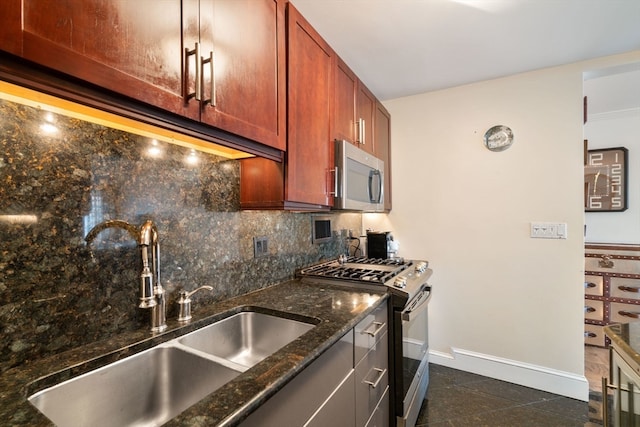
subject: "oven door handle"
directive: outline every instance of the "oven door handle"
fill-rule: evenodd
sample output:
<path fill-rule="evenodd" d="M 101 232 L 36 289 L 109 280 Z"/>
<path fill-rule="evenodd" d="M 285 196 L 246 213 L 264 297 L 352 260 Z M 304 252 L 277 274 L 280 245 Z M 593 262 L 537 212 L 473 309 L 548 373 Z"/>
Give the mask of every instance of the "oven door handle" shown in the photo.
<path fill-rule="evenodd" d="M 421 309 L 426 308 L 428 303 L 431 298 L 431 286 L 425 285 L 422 290 L 418 293 L 408 305 L 406 309 L 402 311 L 402 321 L 411 321 L 412 316 L 416 315 Z"/>

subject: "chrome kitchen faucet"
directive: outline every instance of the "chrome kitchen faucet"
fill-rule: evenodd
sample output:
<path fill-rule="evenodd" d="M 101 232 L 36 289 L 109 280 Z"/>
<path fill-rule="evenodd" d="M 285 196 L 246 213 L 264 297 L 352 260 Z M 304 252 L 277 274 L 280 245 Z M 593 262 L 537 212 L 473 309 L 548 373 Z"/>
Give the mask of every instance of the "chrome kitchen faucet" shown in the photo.
<path fill-rule="evenodd" d="M 138 308 L 151 308 L 151 332 L 160 332 L 166 329 L 166 308 L 165 291 L 160 282 L 160 249 L 157 228 L 151 220 L 146 221 L 138 228 L 127 222 L 120 220 L 109 220 L 98 224 L 90 230 L 85 239 L 88 245 L 92 242 L 99 233 L 108 228 L 118 228 L 126 230 L 137 242 L 142 260 L 142 270 L 140 274 L 140 291 Z M 148 261 L 151 256 L 151 263 Z"/>

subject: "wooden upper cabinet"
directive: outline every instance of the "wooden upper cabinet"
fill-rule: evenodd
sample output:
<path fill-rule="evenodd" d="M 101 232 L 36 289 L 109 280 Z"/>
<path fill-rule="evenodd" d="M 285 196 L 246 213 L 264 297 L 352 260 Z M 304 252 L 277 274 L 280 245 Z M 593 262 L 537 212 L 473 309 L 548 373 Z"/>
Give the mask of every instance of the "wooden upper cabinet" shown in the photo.
<path fill-rule="evenodd" d="M 356 145 L 356 93 L 358 85 L 358 78 L 346 64 L 336 55 L 334 104 L 333 127 L 333 133 L 334 139 L 348 141 Z"/>
<path fill-rule="evenodd" d="M 203 61 L 213 61 L 203 64 L 203 72 L 209 72 L 204 89 L 205 93 L 202 111 L 202 121 L 279 149 L 286 150 L 286 61 L 285 0 L 200 0 L 200 27 Z"/>
<path fill-rule="evenodd" d="M 333 141 L 330 130 L 330 122 L 333 103 L 333 52 L 329 46 L 289 2 L 287 9 L 288 71 L 288 117 L 286 161 L 285 165 L 273 161 L 259 158 L 241 159 L 240 196 L 241 208 L 248 209 L 328 210 L 333 203 Z"/>
<path fill-rule="evenodd" d="M 332 120 L 334 139 L 346 140 L 372 154 L 374 153 L 374 115 L 376 98 L 358 78 L 342 59 L 336 56 L 334 69 L 335 77 L 334 106 L 334 112 Z"/>
<path fill-rule="evenodd" d="M 21 27 L 22 17 L 21 13 L 22 7 L 21 0 L 4 0 L 0 2 L 0 37 L 1 49 L 7 52 L 17 55 L 22 55 L 22 46 Z"/>
<path fill-rule="evenodd" d="M 281 150 L 286 147 L 286 111 L 285 0 L 3 0 L 0 10 L 1 36 L 0 49 L 98 86 L 160 108 L 216 127 L 226 131 Z"/>
<path fill-rule="evenodd" d="M 391 167 L 391 127 L 390 129 L 391 116 L 384 106 L 378 101 L 375 106 L 374 128 L 375 130 L 373 137 L 374 141 L 374 145 L 376 149 L 375 156 L 384 161 L 385 172 L 384 177 L 384 210 L 389 212 L 392 208 L 391 185 L 392 172 Z"/>
<path fill-rule="evenodd" d="M 110 90 L 188 117 L 197 118 L 199 113 L 197 106 L 190 106 L 184 102 L 183 84 L 181 4 L 181 0 L 164 0 L 159 8 L 157 0 L 23 0 L 23 16 L 22 33 L 23 47 L 22 56 L 27 59 Z"/>
<path fill-rule="evenodd" d="M 332 75 L 334 53 L 329 46 L 289 2 L 288 11 L 288 103 L 288 130 L 286 199 L 290 201 L 301 201 L 313 204 L 328 206 L 333 205 L 333 179 L 332 170 L 334 163 L 333 139 L 330 130 L 331 111 L 333 102 L 334 91 Z"/>
<path fill-rule="evenodd" d="M 375 154 L 374 127 L 374 123 L 376 99 L 374 95 L 360 81 L 356 95 L 356 104 L 357 126 L 356 141 L 360 147 L 371 154 Z"/>

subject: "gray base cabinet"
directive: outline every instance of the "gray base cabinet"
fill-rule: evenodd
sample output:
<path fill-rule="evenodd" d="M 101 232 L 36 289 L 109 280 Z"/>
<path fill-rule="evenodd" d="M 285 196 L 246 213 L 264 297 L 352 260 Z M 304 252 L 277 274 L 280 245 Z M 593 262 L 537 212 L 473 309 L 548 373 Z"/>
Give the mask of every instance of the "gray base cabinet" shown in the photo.
<path fill-rule="evenodd" d="M 387 316 L 387 303 L 378 308 L 344 336 L 300 374 L 244 421 L 242 427 L 272 427 L 290 426 L 323 427 L 329 425 L 333 427 L 388 427 L 390 414 L 389 391 Z"/>

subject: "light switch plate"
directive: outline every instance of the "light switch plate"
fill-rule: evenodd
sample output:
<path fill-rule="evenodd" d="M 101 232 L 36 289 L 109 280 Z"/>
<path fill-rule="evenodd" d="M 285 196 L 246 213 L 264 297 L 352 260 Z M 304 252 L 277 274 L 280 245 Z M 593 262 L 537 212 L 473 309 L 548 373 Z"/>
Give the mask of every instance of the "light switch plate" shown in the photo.
<path fill-rule="evenodd" d="M 530 237 L 533 238 L 556 239 L 567 239 L 567 223 L 535 222 L 531 223 Z"/>

